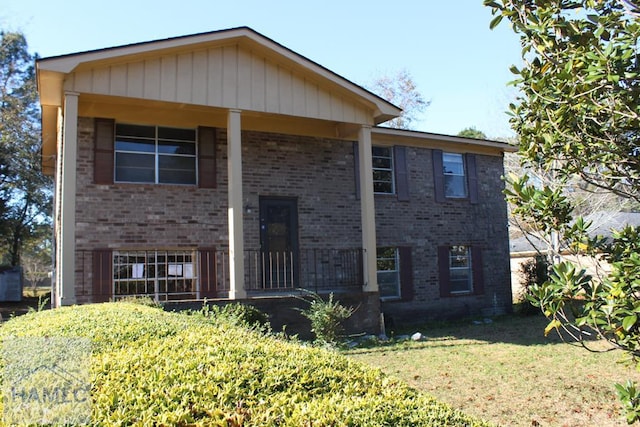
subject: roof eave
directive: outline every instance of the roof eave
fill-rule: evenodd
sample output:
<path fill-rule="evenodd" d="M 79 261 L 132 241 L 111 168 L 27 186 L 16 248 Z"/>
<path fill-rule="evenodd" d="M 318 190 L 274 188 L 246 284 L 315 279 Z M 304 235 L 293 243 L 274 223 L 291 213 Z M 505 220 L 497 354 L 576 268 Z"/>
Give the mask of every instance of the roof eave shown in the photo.
<path fill-rule="evenodd" d="M 383 127 L 375 127 L 372 131 L 373 134 L 392 136 L 396 135 L 410 138 L 425 139 L 425 138 L 447 143 L 460 144 L 498 149 L 504 152 L 518 152 L 518 147 L 505 142 L 490 140 L 486 140 L 440 134 L 420 131 L 399 129 Z"/>

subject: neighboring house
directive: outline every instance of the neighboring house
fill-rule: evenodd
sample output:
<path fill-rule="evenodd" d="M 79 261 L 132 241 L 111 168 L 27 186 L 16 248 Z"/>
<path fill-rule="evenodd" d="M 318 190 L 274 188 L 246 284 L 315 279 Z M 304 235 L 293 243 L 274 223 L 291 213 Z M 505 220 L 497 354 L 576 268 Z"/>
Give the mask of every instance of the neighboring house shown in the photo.
<path fill-rule="evenodd" d="M 56 266 L 53 302 L 56 306 L 112 300 L 131 295 L 148 295 L 160 301 L 218 299 L 282 302 L 298 288 L 350 296 L 360 307 L 362 329 L 377 329 L 381 311 L 399 321 L 503 312 L 511 305 L 506 204 L 502 196 L 503 152 L 512 149 L 504 143 L 376 127 L 402 113 L 398 107 L 247 27 L 232 29 L 41 59 L 37 61 L 38 88 L 42 107 L 43 168 L 56 178 L 55 209 Z"/>
<path fill-rule="evenodd" d="M 548 249 L 546 244 L 543 240 L 533 236 L 522 236 L 511 240 L 510 245 L 512 279 L 511 277 L 513 298 L 520 298 L 525 286 L 525 278 L 522 272 L 522 265 L 533 260 L 539 255 L 546 256 Z M 640 226 L 640 213 L 636 212 L 598 211 L 586 216 L 585 221 L 593 223 L 588 234 L 593 237 L 601 236 L 608 240 L 612 239 L 613 231 L 621 230 L 627 226 Z M 594 277 L 609 271 L 609 266 L 607 262 L 601 259 L 595 260 L 591 257 L 571 254 L 565 246 L 561 251 L 563 259 L 573 263 L 584 269 Z"/>

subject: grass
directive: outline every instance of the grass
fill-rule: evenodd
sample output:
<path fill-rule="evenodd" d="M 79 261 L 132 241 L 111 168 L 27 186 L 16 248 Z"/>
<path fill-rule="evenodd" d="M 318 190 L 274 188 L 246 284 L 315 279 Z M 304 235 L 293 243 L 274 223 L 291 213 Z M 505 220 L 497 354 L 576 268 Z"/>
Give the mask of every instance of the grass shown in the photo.
<path fill-rule="evenodd" d="M 614 387 L 614 382 L 623 382 L 629 378 L 639 381 L 640 375 L 631 364 L 623 363 L 622 352 L 594 353 L 564 342 L 554 334 L 544 337 L 545 318 L 541 316 L 507 316 L 491 323 L 474 324 L 470 322 L 433 325 L 415 329 L 428 337 L 426 341 L 414 342 L 410 341 L 347 351 L 350 358 L 381 368 L 385 373 L 401 378 L 418 390 L 424 391 L 466 413 L 503 426 L 626 426 Z M 593 345 L 601 349 L 606 347 L 599 341 Z"/>

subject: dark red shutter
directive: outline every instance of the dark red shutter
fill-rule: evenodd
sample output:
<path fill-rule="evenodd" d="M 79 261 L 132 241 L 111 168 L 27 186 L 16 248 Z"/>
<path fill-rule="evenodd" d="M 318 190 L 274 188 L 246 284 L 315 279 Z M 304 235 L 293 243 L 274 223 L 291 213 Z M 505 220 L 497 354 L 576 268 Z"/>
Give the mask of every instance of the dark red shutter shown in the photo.
<path fill-rule="evenodd" d="M 359 154 L 359 150 L 358 143 L 354 141 L 353 146 L 354 167 L 355 177 L 355 190 L 356 200 L 360 200 L 360 175 Z"/>
<path fill-rule="evenodd" d="M 217 278 L 216 265 L 216 248 L 201 248 L 199 251 L 199 271 L 200 293 L 201 298 L 212 298 L 216 297 Z"/>
<path fill-rule="evenodd" d="M 96 118 L 94 122 L 94 184 L 113 184 L 114 176 L 114 151 L 115 129 L 115 121 L 111 119 Z"/>
<path fill-rule="evenodd" d="M 409 201 L 409 184 L 407 164 L 406 147 L 402 146 L 394 146 L 394 164 L 396 184 L 397 199 L 400 201 Z"/>
<path fill-rule="evenodd" d="M 217 133 L 216 128 L 206 127 L 198 127 L 198 186 L 201 188 L 216 188 L 217 183 L 216 174 L 216 139 Z"/>
<path fill-rule="evenodd" d="M 473 290 L 474 294 L 484 294 L 484 280 L 483 269 L 482 252 L 480 247 L 476 246 L 472 246 L 471 249 L 472 276 L 473 278 Z"/>
<path fill-rule="evenodd" d="M 96 303 L 109 301 L 112 295 L 113 275 L 112 258 L 112 251 L 108 249 L 93 250 L 93 257 L 92 268 L 93 272 L 92 283 L 92 302 Z"/>
<path fill-rule="evenodd" d="M 440 296 L 443 297 L 450 296 L 451 293 L 450 288 L 450 267 L 449 262 L 450 250 L 449 246 L 438 246 L 438 264 L 439 274 Z"/>
<path fill-rule="evenodd" d="M 414 296 L 413 271 L 412 262 L 412 254 L 411 247 L 398 247 L 400 271 L 400 293 L 402 301 L 408 301 L 413 300 Z"/>
<path fill-rule="evenodd" d="M 434 181 L 434 191 L 435 201 L 439 203 L 445 202 L 445 189 L 443 167 L 443 151 L 434 149 L 432 152 L 432 157 Z"/>
<path fill-rule="evenodd" d="M 467 170 L 467 178 L 469 194 L 469 199 L 470 203 L 474 204 L 478 204 L 478 181 L 477 177 L 476 156 L 475 154 L 467 154 L 465 155 Z"/>

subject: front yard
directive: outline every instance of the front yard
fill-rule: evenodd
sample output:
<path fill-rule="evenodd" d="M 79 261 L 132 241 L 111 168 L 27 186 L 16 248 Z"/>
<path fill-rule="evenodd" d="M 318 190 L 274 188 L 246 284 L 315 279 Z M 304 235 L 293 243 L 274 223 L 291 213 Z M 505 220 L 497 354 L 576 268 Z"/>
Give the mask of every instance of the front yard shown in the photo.
<path fill-rule="evenodd" d="M 622 352 L 591 353 L 584 349 L 563 342 L 553 333 L 545 338 L 543 332 L 547 321 L 541 316 L 525 317 L 509 316 L 489 323 L 479 322 L 463 322 L 456 324 L 427 326 L 413 329 L 427 336 L 426 340 L 418 342 L 408 341 L 387 345 L 351 350 L 347 354 L 352 358 L 379 367 L 385 372 L 398 377 L 417 389 L 424 391 L 466 413 L 503 426 L 622 426 L 626 425 L 614 388 L 614 382 L 623 382 L 630 378 L 640 381 L 640 375 L 632 365 L 625 363 Z M 597 343 L 596 347 L 603 348 L 603 343 Z"/>

